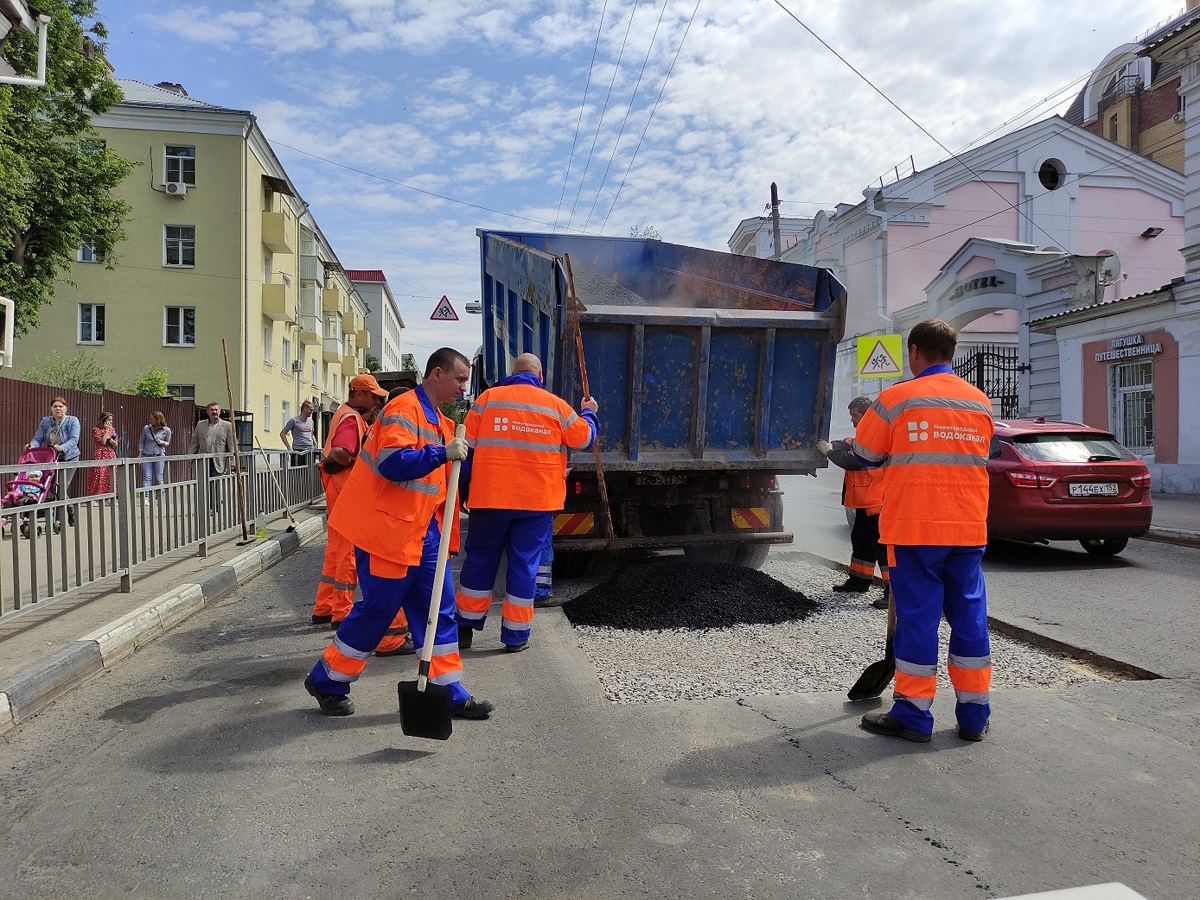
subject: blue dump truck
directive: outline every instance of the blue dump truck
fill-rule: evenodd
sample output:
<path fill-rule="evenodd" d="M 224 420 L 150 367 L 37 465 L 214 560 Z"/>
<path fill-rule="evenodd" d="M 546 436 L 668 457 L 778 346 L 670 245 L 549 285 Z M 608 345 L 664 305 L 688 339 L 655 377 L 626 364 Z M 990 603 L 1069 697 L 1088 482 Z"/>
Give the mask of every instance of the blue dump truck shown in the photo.
<path fill-rule="evenodd" d="M 474 396 L 506 376 L 516 355 L 532 351 L 543 361 L 546 386 L 578 409 L 583 393 L 583 372 L 599 405 L 599 451 L 573 452 L 568 466 L 566 506 L 554 519 L 556 572 L 581 573 L 594 550 L 630 548 L 681 548 L 689 557 L 756 567 L 764 561 L 770 545 L 794 540 L 784 526 L 778 474 L 810 474 L 827 464 L 814 445 L 828 436 L 836 347 L 844 332 L 845 288 L 826 270 L 650 240 L 480 230 L 483 343 L 473 367 Z"/>

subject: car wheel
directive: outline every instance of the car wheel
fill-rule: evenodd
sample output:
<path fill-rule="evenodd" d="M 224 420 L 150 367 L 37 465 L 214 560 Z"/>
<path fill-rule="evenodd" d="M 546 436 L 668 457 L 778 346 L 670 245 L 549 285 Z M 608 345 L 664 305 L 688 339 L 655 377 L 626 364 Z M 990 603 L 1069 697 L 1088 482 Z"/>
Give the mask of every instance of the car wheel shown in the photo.
<path fill-rule="evenodd" d="M 1104 557 L 1111 557 L 1120 553 L 1128 545 L 1128 538 L 1093 538 L 1080 540 L 1080 543 L 1088 554 Z"/>

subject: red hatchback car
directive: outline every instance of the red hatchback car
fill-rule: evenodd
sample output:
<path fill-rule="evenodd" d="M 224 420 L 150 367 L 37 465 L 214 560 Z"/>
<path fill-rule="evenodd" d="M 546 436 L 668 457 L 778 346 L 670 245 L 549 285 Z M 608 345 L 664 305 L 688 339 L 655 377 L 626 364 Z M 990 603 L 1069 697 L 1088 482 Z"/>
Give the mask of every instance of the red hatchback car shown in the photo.
<path fill-rule="evenodd" d="M 1033 542 L 1077 539 L 1088 553 L 1110 557 L 1122 551 L 1130 538 L 1147 533 L 1152 520 L 1151 476 L 1145 464 L 1107 432 L 1076 423 L 1052 422 L 1042 419 L 997 421 L 987 466 L 990 484 L 988 516 L 988 537 Z"/>

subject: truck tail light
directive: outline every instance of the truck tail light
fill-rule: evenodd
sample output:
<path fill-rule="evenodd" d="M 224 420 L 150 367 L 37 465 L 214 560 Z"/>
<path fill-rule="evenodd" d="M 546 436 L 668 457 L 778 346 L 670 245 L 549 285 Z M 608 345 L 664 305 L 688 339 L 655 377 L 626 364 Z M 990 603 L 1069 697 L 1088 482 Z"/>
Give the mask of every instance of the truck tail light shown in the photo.
<path fill-rule="evenodd" d="M 1058 477 L 1040 474 L 1036 472 L 1023 470 L 1012 470 L 1005 473 L 1011 483 L 1017 488 L 1050 488 L 1058 481 Z"/>

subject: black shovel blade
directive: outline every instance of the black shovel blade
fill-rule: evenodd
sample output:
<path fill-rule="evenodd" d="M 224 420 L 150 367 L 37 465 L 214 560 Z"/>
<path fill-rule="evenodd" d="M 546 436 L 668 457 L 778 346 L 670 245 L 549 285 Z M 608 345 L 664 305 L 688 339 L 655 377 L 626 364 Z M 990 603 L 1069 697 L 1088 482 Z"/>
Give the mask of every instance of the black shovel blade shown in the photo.
<path fill-rule="evenodd" d="M 869 665 L 848 692 L 848 698 L 852 701 L 859 701 L 874 698 L 880 696 L 893 679 L 895 670 L 894 658 L 884 658 Z"/>
<path fill-rule="evenodd" d="M 449 687 L 427 682 L 424 691 L 419 690 L 417 681 L 400 681 L 398 685 L 399 708 L 403 733 L 409 736 L 440 740 L 447 740 L 452 733 L 451 697 Z"/>

